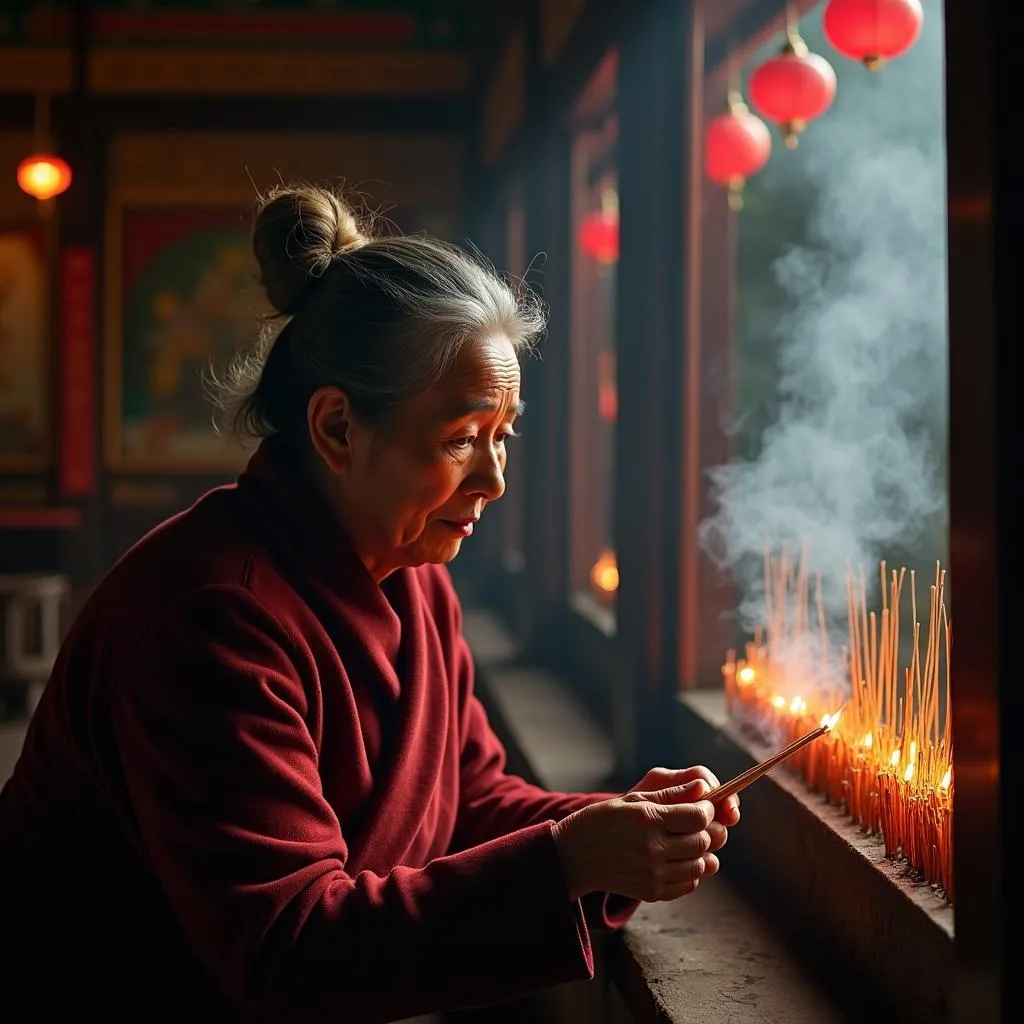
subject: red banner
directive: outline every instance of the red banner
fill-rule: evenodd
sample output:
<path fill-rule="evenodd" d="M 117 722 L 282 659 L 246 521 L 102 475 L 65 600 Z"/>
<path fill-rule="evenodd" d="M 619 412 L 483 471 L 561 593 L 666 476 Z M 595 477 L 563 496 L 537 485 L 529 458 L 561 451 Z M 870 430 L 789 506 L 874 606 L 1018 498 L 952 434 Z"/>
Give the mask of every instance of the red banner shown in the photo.
<path fill-rule="evenodd" d="M 59 474 L 60 490 L 64 496 L 84 496 L 92 493 L 96 485 L 96 437 L 95 338 L 96 287 L 95 256 L 90 248 L 74 247 L 63 251 L 61 258 L 62 323 L 60 354 L 60 435 Z"/>

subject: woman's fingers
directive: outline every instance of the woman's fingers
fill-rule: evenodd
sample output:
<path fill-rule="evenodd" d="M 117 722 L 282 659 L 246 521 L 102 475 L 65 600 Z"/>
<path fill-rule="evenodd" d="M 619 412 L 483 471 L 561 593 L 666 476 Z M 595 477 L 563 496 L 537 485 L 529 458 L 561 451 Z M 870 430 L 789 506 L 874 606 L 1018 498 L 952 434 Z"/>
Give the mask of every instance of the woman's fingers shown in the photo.
<path fill-rule="evenodd" d="M 728 839 L 728 828 L 721 822 L 717 820 L 710 823 L 707 829 L 710 839 L 710 851 L 715 852 L 721 849 L 726 843 Z"/>
<path fill-rule="evenodd" d="M 738 794 L 728 798 L 720 804 L 716 804 L 716 819 L 727 827 L 734 827 L 740 821 L 739 798 Z"/>
<path fill-rule="evenodd" d="M 683 834 L 666 833 L 661 839 L 660 843 L 665 861 L 670 862 L 674 861 L 678 862 L 699 859 L 705 854 L 713 850 L 713 838 L 709 829 Z"/>

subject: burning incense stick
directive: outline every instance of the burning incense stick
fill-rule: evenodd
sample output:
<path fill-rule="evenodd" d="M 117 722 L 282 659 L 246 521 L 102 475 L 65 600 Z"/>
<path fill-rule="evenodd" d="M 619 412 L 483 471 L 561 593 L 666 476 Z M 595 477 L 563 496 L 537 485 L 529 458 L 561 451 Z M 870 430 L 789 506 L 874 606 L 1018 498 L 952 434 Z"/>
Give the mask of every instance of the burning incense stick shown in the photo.
<path fill-rule="evenodd" d="M 839 652 L 850 700 L 828 744 L 809 743 L 792 754 L 787 766 L 868 833 L 883 839 L 886 857 L 903 862 L 917 881 L 938 887 L 952 903 L 953 765 L 950 688 L 951 628 L 947 609 L 948 583 L 946 571 L 937 562 L 927 603 L 919 601 L 917 573 L 879 563 L 879 607 L 870 608 L 866 574 L 847 567 L 848 642 Z M 840 704 L 840 691 L 824 693 L 820 683 L 836 678 L 833 663 L 822 656 L 820 670 L 815 661 L 828 647 L 827 622 L 819 611 L 816 634 L 808 581 L 814 579 L 820 592 L 820 577 L 809 571 L 804 550 L 796 564 L 784 544 L 778 556 L 766 548 L 764 569 L 765 619 L 741 651 L 730 651 L 722 670 L 729 716 L 744 731 L 760 738 L 781 735 L 780 745 L 816 726 L 824 707 Z M 813 685 L 819 694 L 806 701 L 802 695 Z"/>
<path fill-rule="evenodd" d="M 711 791 L 703 799 L 718 803 L 739 792 L 813 741 L 830 732 L 838 720 L 842 709 L 826 717 L 818 727 L 783 748 L 775 754 L 728 782 Z"/>

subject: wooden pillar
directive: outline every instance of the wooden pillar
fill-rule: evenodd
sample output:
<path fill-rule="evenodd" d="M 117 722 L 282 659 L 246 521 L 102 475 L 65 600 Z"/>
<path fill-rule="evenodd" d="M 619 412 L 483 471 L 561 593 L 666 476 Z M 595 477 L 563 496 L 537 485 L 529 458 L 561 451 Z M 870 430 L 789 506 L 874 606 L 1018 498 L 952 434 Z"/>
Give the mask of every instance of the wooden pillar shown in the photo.
<path fill-rule="evenodd" d="M 523 423 L 523 484 L 527 498 L 523 522 L 524 546 L 530 555 L 526 564 L 530 644 L 545 648 L 553 639 L 541 629 L 556 622 L 568 593 L 568 448 L 570 244 L 570 141 L 566 128 L 555 125 L 540 145 L 532 146 L 526 181 L 527 253 L 547 253 L 537 273 L 528 278 L 551 308 L 549 328 L 540 359 L 529 360 L 524 368 L 524 395 L 529 407 Z"/>
<path fill-rule="evenodd" d="M 687 380 L 694 383 L 688 394 L 687 452 L 684 486 L 688 499 L 681 542 L 686 564 L 682 602 L 683 627 L 680 631 L 682 674 L 682 687 L 721 686 L 720 668 L 725 651 L 734 643 L 732 614 L 737 604 L 732 578 L 714 566 L 697 542 L 697 525 L 715 512 L 707 469 L 728 463 L 732 456 L 731 424 L 733 416 L 734 385 L 737 215 L 729 206 L 727 192 L 709 180 L 703 171 L 703 126 L 725 108 L 727 85 L 724 74 L 706 77 L 699 107 L 694 107 L 694 145 L 692 150 L 693 202 L 700 208 L 697 236 L 691 247 L 690 288 L 699 295 L 699 318 L 687 333 L 691 357 Z"/>
<path fill-rule="evenodd" d="M 526 279 L 550 308 L 550 319 L 540 358 L 527 360 L 523 374 L 523 393 L 527 406 L 519 449 L 522 462 L 521 484 L 524 495 L 521 526 L 523 549 L 530 554 L 525 560 L 521 625 L 526 644 L 540 656 L 560 647 L 558 630 L 569 589 L 568 531 L 568 410 L 570 367 L 570 136 L 560 112 L 545 94 L 547 84 L 540 61 L 539 4 L 529 3 L 525 19 L 526 57 L 526 118 L 521 150 L 525 167 L 522 196 L 525 221 L 525 257 L 531 270 Z"/>
<path fill-rule="evenodd" d="M 687 408 L 686 355 L 697 318 L 690 307 L 697 294 L 692 282 L 696 207 L 693 201 L 693 82 L 699 77 L 702 49 L 696 36 L 699 3 L 659 0 L 640 6 L 625 28 L 620 50 L 619 95 L 619 192 L 621 213 L 618 317 L 617 321 L 619 410 L 616 440 L 616 543 L 620 572 L 617 612 L 618 642 L 636 693 L 627 694 L 616 718 L 621 732 L 617 739 L 622 771 L 673 756 L 667 725 L 681 672 L 679 640 L 683 565 L 677 540 L 684 511 L 683 440 L 691 414 Z"/>
<path fill-rule="evenodd" d="M 72 580 L 73 600 L 79 599 L 104 571 L 101 511 L 101 472 L 98 441 L 101 430 L 101 358 L 102 230 L 105 193 L 103 178 L 104 139 L 91 115 L 85 74 L 89 43 L 88 0 L 74 0 L 72 7 L 73 84 L 71 93 L 56 104 L 54 121 L 61 154 L 71 165 L 74 177 L 70 190 L 58 200 L 55 279 L 58 295 L 56 400 L 55 404 L 57 501 L 77 509 L 82 517 L 78 528 L 65 535 L 61 564 Z"/>
<path fill-rule="evenodd" d="M 956 919 L 954 1020 L 959 1024 L 987 1024 L 1021 1018 L 1022 996 L 1010 952 L 1018 922 L 1011 910 L 1020 894 L 1019 850 L 1010 846 L 1014 809 L 1021 787 L 1019 605 L 1021 555 L 1019 383 L 1010 363 L 1020 345 L 1018 252 L 1024 226 L 1024 207 L 1012 134 L 1005 131 L 1024 100 L 1016 50 L 1020 36 L 1018 6 L 979 0 L 974 4 L 945 3 L 949 262 L 950 454 L 950 568 L 954 638 L 951 669 L 954 746 L 954 852 Z"/>

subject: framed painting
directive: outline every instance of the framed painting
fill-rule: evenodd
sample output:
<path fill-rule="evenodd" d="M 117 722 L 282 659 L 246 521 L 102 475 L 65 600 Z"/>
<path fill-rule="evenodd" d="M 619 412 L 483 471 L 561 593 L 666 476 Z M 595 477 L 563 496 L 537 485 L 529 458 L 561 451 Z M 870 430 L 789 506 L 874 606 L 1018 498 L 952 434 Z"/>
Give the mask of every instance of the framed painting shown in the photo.
<path fill-rule="evenodd" d="M 49 413 L 51 408 L 50 367 L 50 292 L 42 233 L 38 228 L 0 229 L 0 472 L 31 473 L 45 470 L 50 461 Z"/>
<path fill-rule="evenodd" d="M 236 471 L 243 464 L 248 453 L 235 442 L 218 434 L 213 426 L 216 410 L 207 393 L 204 376 L 211 368 L 219 372 L 238 351 L 255 343 L 263 306 L 250 241 L 250 210 L 233 206 L 203 208 L 183 205 L 113 204 L 108 213 L 105 419 L 105 456 L 110 467 L 123 471 L 211 474 Z"/>

